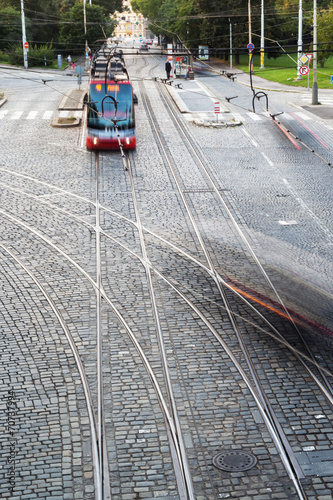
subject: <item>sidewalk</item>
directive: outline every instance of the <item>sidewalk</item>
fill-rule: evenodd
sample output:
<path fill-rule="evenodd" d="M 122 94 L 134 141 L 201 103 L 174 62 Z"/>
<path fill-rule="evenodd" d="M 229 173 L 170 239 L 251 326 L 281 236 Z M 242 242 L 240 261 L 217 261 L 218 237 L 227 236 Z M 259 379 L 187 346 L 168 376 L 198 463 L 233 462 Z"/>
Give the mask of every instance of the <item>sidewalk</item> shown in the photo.
<path fill-rule="evenodd" d="M 310 97 L 309 103 L 304 104 L 301 100 L 293 99 L 292 105 L 298 107 L 314 114 L 318 117 L 324 119 L 329 119 L 333 120 L 333 85 L 331 89 L 318 89 L 318 101 L 332 99 L 332 104 L 326 104 L 324 101 L 322 104 L 314 105 L 311 103 L 312 99 L 312 90 L 305 87 L 294 87 L 264 79 L 256 75 L 252 75 L 252 83 L 253 87 L 256 91 L 261 90 L 265 91 L 289 93 L 292 96 L 297 96 L 306 95 Z M 226 64 L 215 61 L 209 66 L 218 71 L 227 71 L 234 74 L 237 82 L 250 88 L 251 86 L 249 74 L 243 72 L 237 69 L 232 69 Z M 306 83 L 308 79 L 304 79 L 304 83 Z"/>
<path fill-rule="evenodd" d="M 231 70 L 226 64 L 215 62 L 209 65 L 198 61 L 194 65 L 194 72 L 197 73 L 194 80 L 186 80 L 178 78 L 172 81 L 171 85 L 166 84 L 166 87 L 179 109 L 187 119 L 199 125 L 218 127 L 225 126 L 234 126 L 240 124 L 229 112 L 226 102 L 219 102 L 221 114 L 219 116 L 220 123 L 217 120 L 217 116 L 214 112 L 214 103 L 216 99 L 212 93 L 211 95 L 203 82 L 200 82 L 200 77 L 197 71 L 211 71 L 212 69 L 221 74 L 222 79 L 251 88 L 251 83 L 249 75 L 237 69 Z M 318 100 L 323 99 L 323 104 L 311 105 L 312 96 L 311 91 L 304 87 L 293 87 L 264 79 L 253 74 L 252 79 L 252 86 L 255 92 L 260 91 L 283 93 L 290 95 L 290 99 L 286 101 L 291 105 L 301 110 L 305 110 L 324 120 L 333 120 L 333 90 L 328 89 L 318 90 Z M 305 102 L 304 96 L 306 96 L 308 102 Z"/>

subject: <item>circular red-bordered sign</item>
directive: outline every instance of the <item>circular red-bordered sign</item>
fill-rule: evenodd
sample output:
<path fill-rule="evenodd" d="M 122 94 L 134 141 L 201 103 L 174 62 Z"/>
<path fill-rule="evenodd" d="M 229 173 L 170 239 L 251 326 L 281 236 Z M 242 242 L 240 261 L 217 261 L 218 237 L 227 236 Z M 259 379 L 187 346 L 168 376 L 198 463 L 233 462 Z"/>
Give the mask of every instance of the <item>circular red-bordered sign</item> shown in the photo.
<path fill-rule="evenodd" d="M 299 73 L 302 75 L 307 75 L 309 72 L 309 68 L 306 66 L 301 66 L 299 69 Z"/>
<path fill-rule="evenodd" d="M 255 46 L 254 45 L 253 43 L 249 43 L 247 46 L 248 50 L 251 51 L 253 50 Z"/>
<path fill-rule="evenodd" d="M 29 49 L 29 43 L 28 42 L 24 42 L 24 47 L 25 49 Z"/>

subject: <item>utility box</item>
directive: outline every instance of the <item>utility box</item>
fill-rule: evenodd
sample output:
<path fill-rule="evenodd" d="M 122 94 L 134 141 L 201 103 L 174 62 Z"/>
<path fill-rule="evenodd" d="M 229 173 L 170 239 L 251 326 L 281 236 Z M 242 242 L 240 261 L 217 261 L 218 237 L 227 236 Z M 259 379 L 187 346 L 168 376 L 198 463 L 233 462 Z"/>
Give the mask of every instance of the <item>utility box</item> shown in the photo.
<path fill-rule="evenodd" d="M 189 78 L 190 80 L 194 80 L 194 72 L 195 71 L 191 70 L 189 72 Z"/>

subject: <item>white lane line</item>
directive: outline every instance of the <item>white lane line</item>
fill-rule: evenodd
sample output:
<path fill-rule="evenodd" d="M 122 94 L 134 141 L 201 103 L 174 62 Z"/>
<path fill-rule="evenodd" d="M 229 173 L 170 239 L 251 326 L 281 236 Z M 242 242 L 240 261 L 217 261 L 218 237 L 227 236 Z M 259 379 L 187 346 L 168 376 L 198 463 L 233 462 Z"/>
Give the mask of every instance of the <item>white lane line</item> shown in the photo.
<path fill-rule="evenodd" d="M 0 119 L 3 119 L 8 113 L 7 109 L 6 111 L 0 111 Z"/>
<path fill-rule="evenodd" d="M 69 116 L 69 111 L 60 111 L 59 116 L 60 117 L 65 118 Z"/>
<path fill-rule="evenodd" d="M 311 218 L 315 221 L 325 234 L 330 237 L 331 240 L 333 237 L 332 233 L 330 231 L 322 222 L 317 216 L 308 206 L 298 194 L 297 192 L 285 178 L 282 178 L 282 180 L 294 197 L 295 199 L 303 209 L 303 210 L 307 212 Z"/>
<path fill-rule="evenodd" d="M 245 128 L 241 128 L 242 131 L 247 137 L 250 141 L 254 147 L 259 147 L 258 143 L 257 143 L 247 130 Z"/>
<path fill-rule="evenodd" d="M 262 156 L 265 158 L 269 165 L 273 167 L 274 165 L 274 164 L 268 157 L 264 152 L 261 152 Z"/>

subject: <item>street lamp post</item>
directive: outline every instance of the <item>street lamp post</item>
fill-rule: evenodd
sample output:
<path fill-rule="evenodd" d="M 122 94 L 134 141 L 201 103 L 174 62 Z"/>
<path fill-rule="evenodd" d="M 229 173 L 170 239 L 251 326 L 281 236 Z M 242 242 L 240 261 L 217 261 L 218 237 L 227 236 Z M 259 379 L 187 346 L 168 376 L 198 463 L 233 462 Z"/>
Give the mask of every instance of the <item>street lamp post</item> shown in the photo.
<path fill-rule="evenodd" d="M 24 7 L 24 0 L 21 0 L 21 11 L 22 31 L 22 35 L 23 49 L 24 65 L 25 69 L 28 69 L 28 60 L 27 53 L 28 49 L 26 47 L 26 41 L 27 43 L 26 36 L 25 22 Z"/>
<path fill-rule="evenodd" d="M 317 106 L 318 102 L 318 96 L 317 73 L 317 1 L 315 0 L 314 1 L 313 25 L 313 75 L 312 98 L 312 104 Z"/>

